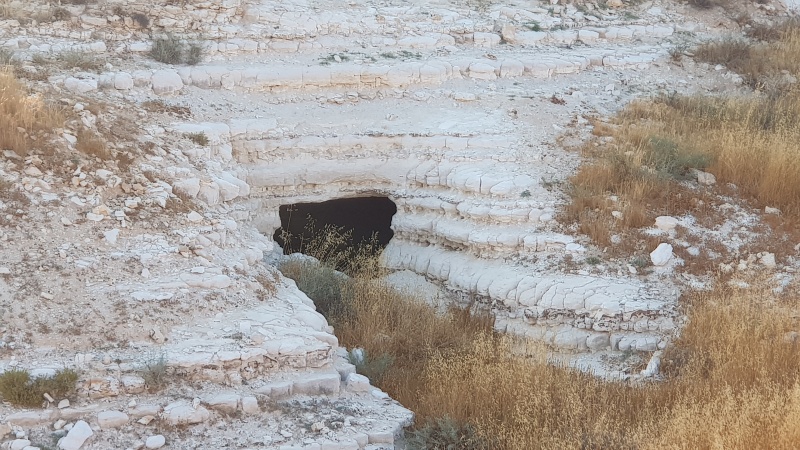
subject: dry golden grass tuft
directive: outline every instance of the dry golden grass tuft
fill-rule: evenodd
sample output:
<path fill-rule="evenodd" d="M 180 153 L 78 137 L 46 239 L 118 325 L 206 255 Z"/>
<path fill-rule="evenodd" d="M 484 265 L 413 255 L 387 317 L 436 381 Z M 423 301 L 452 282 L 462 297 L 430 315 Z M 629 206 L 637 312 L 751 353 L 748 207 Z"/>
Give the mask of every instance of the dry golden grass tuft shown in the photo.
<path fill-rule="evenodd" d="M 102 161 L 106 161 L 112 158 L 111 153 L 107 147 L 105 142 L 101 136 L 94 132 L 86 129 L 81 129 L 78 133 L 77 138 L 76 149 L 82 153 L 93 158 L 96 158 Z"/>
<path fill-rule="evenodd" d="M 12 150 L 22 156 L 26 156 L 34 139 L 42 139 L 52 133 L 53 129 L 62 126 L 64 118 L 58 109 L 47 104 L 42 97 L 30 94 L 20 81 L 16 79 L 12 71 L 8 68 L 0 68 L 0 148 Z"/>

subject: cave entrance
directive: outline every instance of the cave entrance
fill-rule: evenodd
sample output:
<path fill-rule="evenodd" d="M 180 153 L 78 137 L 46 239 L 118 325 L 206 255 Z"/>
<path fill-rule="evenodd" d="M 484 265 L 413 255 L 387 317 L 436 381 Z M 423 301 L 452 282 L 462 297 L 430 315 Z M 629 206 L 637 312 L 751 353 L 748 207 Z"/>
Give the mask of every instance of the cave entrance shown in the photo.
<path fill-rule="evenodd" d="M 348 272 L 355 258 L 361 256 L 378 256 L 390 241 L 394 234 L 390 227 L 393 215 L 397 212 L 396 204 L 386 197 L 359 197 L 338 199 L 316 203 L 294 203 L 280 206 L 279 211 L 281 226 L 274 234 L 275 241 L 282 246 L 286 255 L 299 252 L 324 260 L 335 265 L 338 269 Z"/>

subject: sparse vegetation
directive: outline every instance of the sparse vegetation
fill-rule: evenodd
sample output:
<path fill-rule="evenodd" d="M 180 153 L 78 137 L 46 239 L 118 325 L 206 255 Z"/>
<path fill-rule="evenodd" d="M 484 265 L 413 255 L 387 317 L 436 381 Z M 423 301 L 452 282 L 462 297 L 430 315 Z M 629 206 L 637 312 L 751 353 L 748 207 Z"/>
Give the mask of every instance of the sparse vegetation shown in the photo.
<path fill-rule="evenodd" d="M 172 114 L 182 118 L 187 118 L 191 116 L 191 110 L 189 107 L 177 105 L 170 105 L 160 98 L 155 100 L 147 100 L 142 102 L 142 106 L 147 112 Z"/>
<path fill-rule="evenodd" d="M 76 68 L 85 71 L 91 71 L 96 72 L 100 70 L 103 66 L 102 62 L 95 56 L 87 52 L 73 51 L 67 51 L 57 55 L 57 60 L 64 69 L 72 69 Z"/>
<path fill-rule="evenodd" d="M 209 144 L 209 140 L 206 134 L 202 132 L 195 132 L 191 133 L 185 133 L 184 136 L 186 138 L 200 146 L 206 146 Z"/>
<path fill-rule="evenodd" d="M 375 384 L 380 383 L 389 370 L 393 362 L 393 358 L 388 354 L 382 354 L 374 356 L 361 349 L 357 349 L 350 352 L 348 355 L 349 362 L 355 366 L 358 373 L 368 377 Z"/>
<path fill-rule="evenodd" d="M 14 57 L 14 53 L 10 50 L 5 48 L 0 48 L 0 67 L 5 66 L 12 65 L 15 61 Z"/>
<path fill-rule="evenodd" d="M 56 399 L 67 398 L 74 392 L 79 375 L 74 370 L 68 369 L 59 370 L 52 376 L 47 376 L 31 378 L 29 371 L 18 369 L 11 369 L 0 374 L 0 395 L 4 401 L 20 406 L 33 407 L 42 405 L 45 401 L 44 394 L 46 393 Z"/>
<path fill-rule="evenodd" d="M 701 219 L 712 211 L 703 189 L 684 182 L 694 178 L 694 169 L 700 169 L 714 174 L 719 183 L 734 183 L 745 199 L 753 199 L 760 206 L 775 206 L 791 217 L 797 217 L 800 211 L 800 92 L 794 87 L 800 67 L 800 28 L 787 28 L 780 40 L 769 43 L 755 43 L 733 39 L 705 44 L 697 52 L 697 57 L 711 62 L 725 64 L 743 76 L 745 82 L 762 91 L 736 97 L 662 95 L 649 100 L 633 102 L 609 124 L 595 122 L 595 135 L 614 139 L 586 147 L 586 154 L 595 158 L 582 166 L 571 180 L 570 192 L 572 201 L 562 216 L 563 221 L 577 224 L 580 232 L 588 235 L 600 246 L 611 246 L 611 234 L 623 234 L 629 229 L 652 225 L 655 216 L 690 213 Z M 611 217 L 613 211 L 622 212 L 622 220 Z"/>
<path fill-rule="evenodd" d="M 93 158 L 98 158 L 102 161 L 110 160 L 112 156 L 104 141 L 99 135 L 92 131 L 84 128 L 79 131 L 77 137 L 76 149 L 82 153 Z"/>
<path fill-rule="evenodd" d="M 539 22 L 535 21 L 530 21 L 523 24 L 524 27 L 531 31 L 535 31 L 537 32 L 542 31 L 542 27 L 540 26 Z"/>
<path fill-rule="evenodd" d="M 469 424 L 461 424 L 445 416 L 429 423 L 422 427 L 411 432 L 408 439 L 407 448 L 411 450 L 481 450 L 489 448 L 488 441 L 477 434 L 473 426 Z"/>
<path fill-rule="evenodd" d="M 48 104 L 39 95 L 30 95 L 22 84 L 15 77 L 10 69 L 0 69 L 0 148 L 10 149 L 23 156 L 27 154 L 34 135 L 44 138 L 63 123 L 63 117 L 58 109 Z"/>
<path fill-rule="evenodd" d="M 148 17 L 144 14 L 140 13 L 134 13 L 130 16 L 134 23 L 135 23 L 140 27 L 145 29 L 150 27 L 150 21 Z"/>
<path fill-rule="evenodd" d="M 161 355 L 157 357 L 150 357 L 141 369 L 140 374 L 145 381 L 146 388 L 152 393 L 157 392 L 165 388 L 168 383 L 168 378 L 169 376 L 167 368 L 166 359 L 164 355 Z"/>
<path fill-rule="evenodd" d="M 184 64 L 195 65 L 201 62 L 203 57 L 203 48 L 200 43 L 190 42 L 188 43 L 184 40 L 172 34 L 168 34 L 162 37 L 154 38 L 151 50 L 150 55 L 154 60 L 168 64 Z"/>

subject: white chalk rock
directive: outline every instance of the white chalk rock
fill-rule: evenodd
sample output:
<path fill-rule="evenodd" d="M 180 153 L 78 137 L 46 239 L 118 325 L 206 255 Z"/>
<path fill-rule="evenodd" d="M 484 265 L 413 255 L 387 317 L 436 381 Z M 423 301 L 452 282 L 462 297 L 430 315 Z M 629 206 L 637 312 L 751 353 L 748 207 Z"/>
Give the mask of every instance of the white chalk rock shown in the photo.
<path fill-rule="evenodd" d="M 76 94 L 84 94 L 95 90 L 99 87 L 96 80 L 85 80 L 79 79 L 72 77 L 68 77 L 64 82 L 64 87 L 68 90 Z"/>
<path fill-rule="evenodd" d="M 58 448 L 62 450 L 79 450 L 86 440 L 94 434 L 90 426 L 85 421 L 81 420 L 74 424 L 66 436 L 59 441 Z"/>
<path fill-rule="evenodd" d="M 655 221 L 655 226 L 659 229 L 663 231 L 669 231 L 675 229 L 679 223 L 679 219 L 669 216 L 658 216 Z"/>
<path fill-rule="evenodd" d="M 128 90 L 134 88 L 134 81 L 131 75 L 127 73 L 123 72 L 115 75 L 114 80 L 114 85 L 115 89 L 122 90 Z"/>
<path fill-rule="evenodd" d="M 182 194 L 187 196 L 193 198 L 197 196 L 200 190 L 201 185 L 200 183 L 200 179 L 196 178 L 189 178 L 173 183 L 173 191 L 177 194 Z"/>
<path fill-rule="evenodd" d="M 164 408 L 163 417 L 170 425 L 185 425 L 201 423 L 206 421 L 210 418 L 210 414 L 208 410 L 200 405 L 196 408 L 187 403 L 179 401 L 169 404 Z"/>
<path fill-rule="evenodd" d="M 775 268 L 777 265 L 775 255 L 774 253 L 763 253 L 759 260 L 759 262 L 763 265 L 768 268 Z"/>
<path fill-rule="evenodd" d="M 110 230 L 103 232 L 104 238 L 110 245 L 116 245 L 120 230 L 115 228 L 115 229 Z"/>
<path fill-rule="evenodd" d="M 656 266 L 665 266 L 669 262 L 673 255 L 673 249 L 672 245 L 665 243 L 661 243 L 655 250 L 650 253 L 651 262 Z"/>
<path fill-rule="evenodd" d="M 159 70 L 152 75 L 151 80 L 152 87 L 154 92 L 159 95 L 166 95 L 175 93 L 179 91 L 183 88 L 183 82 L 179 74 L 173 70 Z"/>
<path fill-rule="evenodd" d="M 347 376 L 346 384 L 346 388 L 351 391 L 356 392 L 368 392 L 372 387 L 369 380 L 366 376 L 354 373 L 352 373 Z"/>
<path fill-rule="evenodd" d="M 156 436 L 151 436 L 146 439 L 145 444 L 146 449 L 159 449 L 165 445 L 166 441 L 165 437 L 162 435 L 154 435 Z"/>

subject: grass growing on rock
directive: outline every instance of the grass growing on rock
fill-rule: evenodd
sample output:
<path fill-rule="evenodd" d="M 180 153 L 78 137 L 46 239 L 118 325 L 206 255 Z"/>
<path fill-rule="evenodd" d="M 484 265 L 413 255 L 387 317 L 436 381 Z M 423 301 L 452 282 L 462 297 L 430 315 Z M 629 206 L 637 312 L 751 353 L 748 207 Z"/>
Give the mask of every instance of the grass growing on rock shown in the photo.
<path fill-rule="evenodd" d="M 596 147 L 587 146 L 586 152 L 590 159 L 571 179 L 571 202 L 562 218 L 564 222 L 578 224 L 580 233 L 589 235 L 598 245 L 609 246 L 611 234 L 622 234 L 626 230 L 652 224 L 655 216 L 692 214 L 701 219 L 709 215 L 708 190 L 684 181 L 693 179 L 693 169 L 708 171 L 717 177 L 718 185 L 735 184 L 739 195 L 761 207 L 770 206 L 779 208 L 789 217 L 800 217 L 800 91 L 796 86 L 796 76 L 800 74 L 800 28 L 795 21 L 781 28 L 780 38 L 766 42 L 730 39 L 703 44 L 695 53 L 697 58 L 715 64 L 724 64 L 741 75 L 754 92 L 732 97 L 663 95 L 647 100 L 633 102 L 609 123 L 596 122 L 594 132 L 599 138 Z M 614 210 L 622 212 L 622 220 L 611 216 Z"/>
<path fill-rule="evenodd" d="M 293 260 L 280 269 L 315 301 L 333 326 L 342 345 L 351 348 L 359 347 L 386 363 L 373 382 L 416 413 L 415 429 L 409 434 L 410 448 L 509 449 L 713 449 L 794 448 L 800 435 L 800 345 L 797 337 L 799 297 L 774 295 L 767 287 L 742 290 L 721 287 L 711 292 L 691 294 L 684 303 L 689 320 L 676 342 L 662 357 L 663 382 L 636 384 L 605 381 L 589 375 L 547 363 L 546 351 L 538 345 L 494 333 L 491 318 L 456 309 L 441 314 L 419 300 L 392 289 L 371 271 L 350 278 L 311 261 Z"/>

